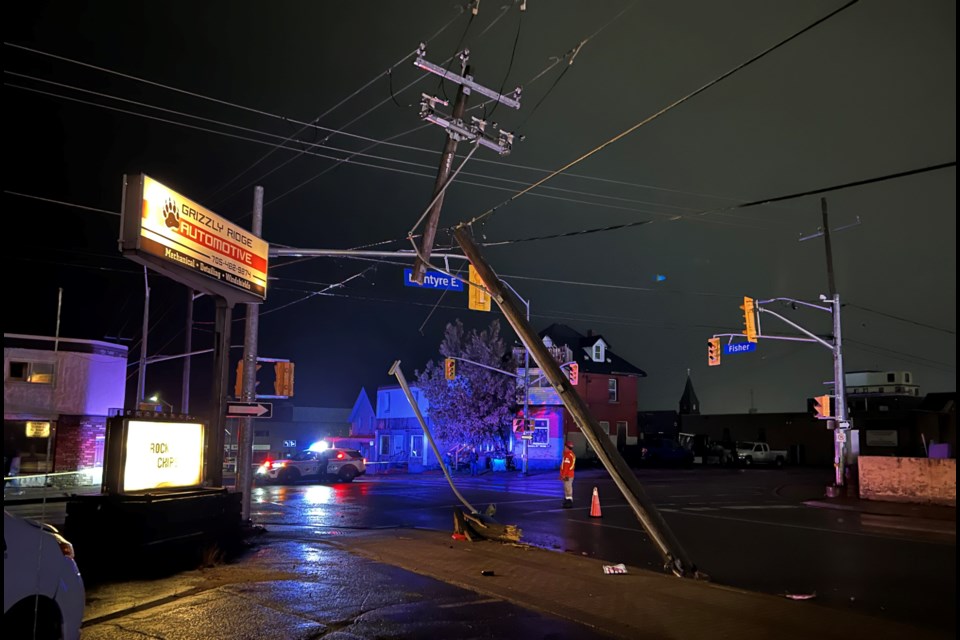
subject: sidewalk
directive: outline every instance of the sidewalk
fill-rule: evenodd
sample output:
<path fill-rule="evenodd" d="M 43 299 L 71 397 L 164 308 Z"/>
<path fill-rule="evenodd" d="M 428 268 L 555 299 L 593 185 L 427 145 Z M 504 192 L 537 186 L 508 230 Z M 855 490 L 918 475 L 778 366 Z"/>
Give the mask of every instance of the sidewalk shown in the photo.
<path fill-rule="evenodd" d="M 604 634 L 612 637 L 651 640 L 698 638 L 750 640 L 757 638 L 843 640 L 868 637 L 874 640 L 948 638 L 951 634 L 804 601 L 746 591 L 627 566 L 627 574 L 604 574 L 602 560 L 515 544 L 455 542 L 448 532 L 401 529 L 367 531 L 316 539 L 268 531 L 253 550 L 235 562 L 166 579 L 97 586 L 89 590 L 83 637 L 87 640 L 124 640 L 142 636 L 186 640 L 277 638 L 358 637 L 584 638 Z M 504 606 L 508 604 L 579 625 L 587 633 L 550 629 L 550 618 L 539 619 L 542 626 L 519 628 L 517 613 L 486 622 L 502 626 L 475 628 L 463 607 Z M 444 599 L 437 588 L 406 575 L 423 577 L 478 594 L 481 598 Z M 449 625 L 454 619 L 462 626 L 452 635 Z"/>
<path fill-rule="evenodd" d="M 857 637 L 869 637 L 873 639 L 946 637 L 935 632 L 801 601 L 739 590 L 706 582 L 679 578 L 629 566 L 625 575 L 605 574 L 600 560 L 525 546 L 485 542 L 455 542 L 446 533 L 418 530 L 369 532 L 333 543 L 346 551 L 472 590 L 579 623 L 624 638 L 812 638 L 846 640 Z"/>

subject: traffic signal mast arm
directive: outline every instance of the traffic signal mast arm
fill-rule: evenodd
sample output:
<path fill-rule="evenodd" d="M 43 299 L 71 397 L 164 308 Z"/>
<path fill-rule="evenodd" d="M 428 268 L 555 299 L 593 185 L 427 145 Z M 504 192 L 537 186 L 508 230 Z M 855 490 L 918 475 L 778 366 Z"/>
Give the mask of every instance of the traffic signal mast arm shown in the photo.
<path fill-rule="evenodd" d="M 541 373 L 538 377 L 530 382 L 530 386 L 537 384 L 542 380 L 546 378 L 546 373 Z M 561 369 L 567 368 L 568 369 L 573 365 L 577 365 L 576 361 L 569 361 L 571 362 L 562 363 L 559 365 Z"/>
<path fill-rule="evenodd" d="M 504 374 L 511 377 L 517 378 L 521 378 L 522 376 L 494 367 L 483 364 L 461 357 L 448 356 L 445 358 L 449 359 L 464 362 L 483 368 Z"/>
<path fill-rule="evenodd" d="M 834 351 L 834 345 L 802 327 L 798 324 L 779 314 L 763 307 L 762 304 L 768 302 L 772 302 L 776 300 L 788 300 L 786 299 L 775 299 L 767 301 L 757 301 L 756 308 L 758 312 L 769 314 L 799 331 L 810 338 L 809 339 L 790 336 L 763 336 L 758 334 L 758 337 L 762 337 L 770 339 L 790 340 L 794 341 L 817 342 L 831 351 Z M 800 303 L 802 304 L 830 312 L 832 309 L 817 306 L 807 303 Z"/>

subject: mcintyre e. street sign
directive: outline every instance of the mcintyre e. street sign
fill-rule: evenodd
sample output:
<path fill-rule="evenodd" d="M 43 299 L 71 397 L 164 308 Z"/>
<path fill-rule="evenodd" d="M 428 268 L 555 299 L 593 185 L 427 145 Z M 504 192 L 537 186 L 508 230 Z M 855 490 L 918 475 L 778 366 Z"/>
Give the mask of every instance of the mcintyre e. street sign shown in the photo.
<path fill-rule="evenodd" d="M 253 234 L 145 175 L 125 175 L 120 240 L 123 255 L 196 290 L 223 297 L 234 303 L 259 303 L 266 297 L 268 261 L 268 243 Z"/>
<path fill-rule="evenodd" d="M 439 272 L 430 270 L 425 273 L 422 286 L 412 279 L 414 269 L 408 268 L 404 270 L 404 285 L 410 287 L 455 291 L 463 291 L 464 285 L 461 280 Z"/>

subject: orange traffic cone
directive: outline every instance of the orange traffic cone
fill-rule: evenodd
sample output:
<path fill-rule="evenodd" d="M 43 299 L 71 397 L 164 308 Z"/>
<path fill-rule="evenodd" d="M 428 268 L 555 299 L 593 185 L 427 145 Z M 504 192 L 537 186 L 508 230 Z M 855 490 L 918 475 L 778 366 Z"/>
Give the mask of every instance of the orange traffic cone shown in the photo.
<path fill-rule="evenodd" d="M 594 486 L 593 491 L 591 507 L 589 515 L 590 517 L 601 518 L 601 511 L 598 493 L 598 489 Z"/>

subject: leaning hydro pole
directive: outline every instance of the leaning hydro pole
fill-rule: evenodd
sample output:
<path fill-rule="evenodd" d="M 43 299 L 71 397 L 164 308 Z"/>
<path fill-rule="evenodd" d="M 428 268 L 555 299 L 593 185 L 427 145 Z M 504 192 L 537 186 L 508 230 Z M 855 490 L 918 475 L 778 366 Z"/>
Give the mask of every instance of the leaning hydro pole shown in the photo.
<path fill-rule="evenodd" d="M 441 126 L 447 133 L 447 139 L 442 153 L 431 201 L 426 211 L 414 227 L 424 222 L 422 239 L 413 268 L 412 281 L 422 285 L 433 248 L 446 189 L 452 176 L 453 162 L 459 141 L 466 141 L 495 150 L 500 155 L 507 155 L 512 148 L 513 134 L 500 130 L 496 139 L 489 136 L 498 126 L 473 116 L 468 123 L 465 119 L 468 97 L 473 93 L 477 93 L 507 107 L 519 109 L 520 86 L 509 94 L 502 94 L 475 82 L 468 66 L 469 50 L 465 49 L 457 54 L 461 67 L 460 75 L 426 59 L 426 46 L 421 42 L 413 65 L 459 86 L 451 114 L 447 115 L 437 110 L 439 105 L 448 106 L 448 101 L 426 94 L 422 95 L 420 116 L 422 120 Z"/>
<path fill-rule="evenodd" d="M 478 273 L 486 288 L 505 316 L 577 424 L 621 492 L 646 532 L 654 542 L 664 561 L 664 569 L 682 577 L 704 577 L 689 558 L 681 545 L 638 481 L 635 475 L 590 413 L 584 401 L 572 387 L 558 364 L 552 357 L 525 316 L 515 294 L 505 287 L 490 265 L 485 260 L 464 225 L 454 228 L 454 236 L 468 259 Z"/>

